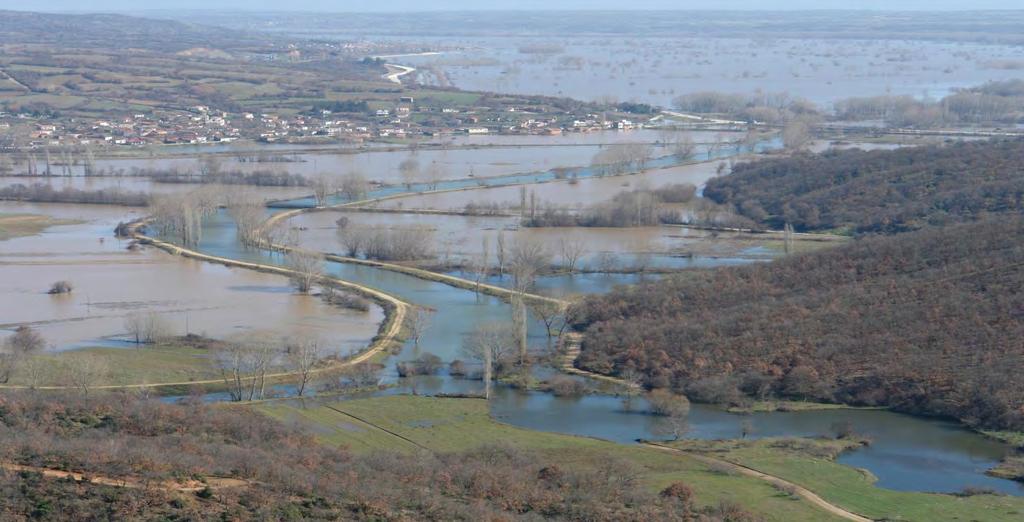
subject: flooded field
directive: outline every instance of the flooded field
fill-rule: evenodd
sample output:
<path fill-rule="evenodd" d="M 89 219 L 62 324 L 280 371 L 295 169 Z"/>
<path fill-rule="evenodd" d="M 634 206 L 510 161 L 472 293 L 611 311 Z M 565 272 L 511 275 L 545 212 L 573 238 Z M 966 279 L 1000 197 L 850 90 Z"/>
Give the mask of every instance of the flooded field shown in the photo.
<path fill-rule="evenodd" d="M 202 184 L 178 183 L 162 183 L 154 182 L 150 178 L 129 176 L 119 177 L 88 177 L 84 176 L 50 177 L 0 176 L 0 188 L 16 184 L 31 186 L 37 184 L 44 184 L 58 191 L 66 188 L 86 191 L 107 190 L 118 190 L 124 192 L 141 192 L 155 195 L 184 193 L 197 189 Z M 226 186 L 226 190 L 243 190 L 260 195 L 263 199 L 272 200 L 300 197 L 308 194 L 310 189 L 303 187 L 275 187 L 239 186 Z"/>
<path fill-rule="evenodd" d="M 565 256 L 579 254 L 577 269 L 587 271 L 608 271 L 636 269 L 641 261 L 646 268 L 679 268 L 717 266 L 772 258 L 779 250 L 750 249 L 767 244 L 765 240 L 734 234 L 717 234 L 674 226 L 658 226 L 619 228 L 588 227 L 544 228 L 520 227 L 520 217 L 465 216 L 432 214 L 329 211 L 303 214 L 289 220 L 289 226 L 298 230 L 299 245 L 305 248 L 344 254 L 346 245 L 344 237 L 347 230 L 369 227 L 397 230 L 417 228 L 431 236 L 431 258 L 442 264 L 479 264 L 486 242 L 489 266 L 497 268 L 495 250 L 500 232 L 509 248 L 521 241 L 535 242 L 543 246 L 553 265 L 564 267 L 568 262 Z M 336 221 L 342 217 L 347 218 L 347 226 L 339 231 Z"/>
<path fill-rule="evenodd" d="M 0 243 L 0 335 L 7 336 L 16 325 L 32 325 L 56 351 L 93 346 L 128 346 L 124 316 L 134 312 L 157 313 L 171 335 L 200 334 L 219 339 L 247 331 L 266 330 L 276 337 L 305 333 L 323 339 L 329 352 L 341 354 L 363 349 L 375 334 L 383 312 L 374 305 L 367 314 L 327 306 L 316 297 L 295 295 L 285 278 L 179 258 L 153 249 L 127 251 L 127 242 L 118 240 L 111 234 L 116 223 L 138 217 L 136 210 L 107 207 L 0 202 L 0 213 L 40 214 L 82 222 L 78 224 L 53 227 L 38 235 L 13 239 Z M 75 290 L 69 295 L 53 296 L 46 293 L 53 281 L 70 280 Z"/>
<path fill-rule="evenodd" d="M 564 207 L 576 208 L 608 200 L 618 193 L 639 188 L 655 188 L 678 183 L 689 183 L 699 187 L 705 184 L 707 180 L 720 174 L 718 162 L 704 162 L 695 164 L 650 170 L 640 174 L 625 176 L 593 177 L 582 178 L 573 183 L 567 182 L 558 182 L 535 184 L 528 187 L 528 192 L 535 193 L 538 201 Z M 517 209 L 520 203 L 520 188 L 516 186 L 506 186 L 466 191 L 460 191 L 418 195 L 406 198 L 380 202 L 381 208 L 402 209 L 423 209 L 453 211 L 461 211 L 470 203 L 478 205 L 495 204 L 502 208 Z"/>
<path fill-rule="evenodd" d="M 460 178 L 496 176 L 562 167 L 589 165 L 602 146 L 615 143 L 659 143 L 667 137 L 659 130 L 619 131 L 572 133 L 556 136 L 453 135 L 428 141 L 412 150 L 361 150 L 356 153 L 344 147 L 323 146 L 316 148 L 297 146 L 285 148 L 241 149 L 235 153 L 224 152 L 211 145 L 209 151 L 196 146 L 186 150 L 172 149 L 179 154 L 172 156 L 137 157 L 96 159 L 95 170 L 100 173 L 124 176 L 126 180 L 135 175 L 149 171 L 173 170 L 198 173 L 204 162 L 212 159 L 221 171 L 242 172 L 267 171 L 308 176 L 323 174 L 340 176 L 353 171 L 360 172 L 370 180 L 385 183 L 401 183 L 406 181 L 400 166 L 404 162 L 415 167 L 408 170 L 415 182 Z M 740 139 L 740 135 L 712 132 L 686 132 L 695 143 L 707 143 Z M 71 176 L 83 176 L 84 166 L 79 163 L 69 167 Z M 26 170 L 24 164 L 13 164 L 15 174 Z M 64 174 L 64 166 L 53 166 L 52 172 Z M 266 161 L 251 161 L 262 154 Z M 215 156 L 201 155 L 205 153 L 222 152 Z M 0 187 L 9 181 L 1 178 Z"/>
<path fill-rule="evenodd" d="M 401 58 L 400 63 L 416 67 L 419 80 L 430 84 L 451 85 L 470 90 L 568 96 L 591 100 L 611 99 L 630 100 L 669 106 L 676 95 L 701 91 L 715 91 L 739 93 L 784 92 L 827 106 L 840 98 L 888 94 L 940 98 L 957 88 L 1017 77 L 1019 72 L 1001 64 L 1021 61 L 1022 51 L 1016 46 L 900 40 L 856 40 L 630 37 L 484 37 L 454 36 L 427 40 L 439 45 L 460 49 L 438 55 Z"/>

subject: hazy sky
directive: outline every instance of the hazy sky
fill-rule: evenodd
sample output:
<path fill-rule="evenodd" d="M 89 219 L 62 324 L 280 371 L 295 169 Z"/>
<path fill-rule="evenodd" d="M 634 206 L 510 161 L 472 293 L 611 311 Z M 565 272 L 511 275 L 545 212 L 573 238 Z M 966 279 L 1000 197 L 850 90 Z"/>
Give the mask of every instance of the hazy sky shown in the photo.
<path fill-rule="evenodd" d="M 289 0 L 285 1 L 277 0 L 0 0 L 0 9 L 44 11 L 139 11 L 149 9 L 202 9 L 289 10 L 353 12 L 466 10 L 523 9 L 762 9 L 767 10 L 790 9 L 879 9 L 904 10 L 1022 9 L 1024 5 L 1020 0 L 714 0 L 710 1 L 674 0 Z"/>

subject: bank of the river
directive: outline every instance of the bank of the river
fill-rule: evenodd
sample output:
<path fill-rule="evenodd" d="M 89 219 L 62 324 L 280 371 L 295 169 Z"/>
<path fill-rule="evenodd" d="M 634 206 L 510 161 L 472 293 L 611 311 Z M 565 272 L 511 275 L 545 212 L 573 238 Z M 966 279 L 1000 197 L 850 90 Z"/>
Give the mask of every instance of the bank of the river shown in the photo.
<path fill-rule="evenodd" d="M 78 223 L 79 221 L 68 219 L 56 219 L 49 216 L 32 214 L 8 214 L 0 213 L 0 241 L 8 240 L 13 238 L 34 235 L 50 227 L 54 226 L 72 224 Z"/>

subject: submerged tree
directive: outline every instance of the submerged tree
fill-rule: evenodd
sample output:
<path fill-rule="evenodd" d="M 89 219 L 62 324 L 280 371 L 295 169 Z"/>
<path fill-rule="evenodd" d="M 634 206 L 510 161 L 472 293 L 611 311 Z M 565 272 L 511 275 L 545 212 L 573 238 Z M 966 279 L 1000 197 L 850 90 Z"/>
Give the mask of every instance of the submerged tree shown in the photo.
<path fill-rule="evenodd" d="M 316 253 L 297 249 L 289 252 L 287 256 L 287 266 L 292 272 L 290 279 L 293 285 L 297 291 L 304 294 L 309 292 L 317 281 L 323 276 L 323 260 L 322 256 Z"/>

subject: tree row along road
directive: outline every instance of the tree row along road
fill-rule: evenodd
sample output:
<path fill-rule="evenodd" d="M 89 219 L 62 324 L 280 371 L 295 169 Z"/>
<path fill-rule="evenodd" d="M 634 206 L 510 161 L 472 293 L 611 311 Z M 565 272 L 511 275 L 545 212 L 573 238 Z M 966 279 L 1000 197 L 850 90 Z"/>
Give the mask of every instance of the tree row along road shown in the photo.
<path fill-rule="evenodd" d="M 403 326 L 408 316 L 409 304 L 399 298 L 375 289 L 328 276 L 321 276 L 323 280 L 356 293 L 373 300 L 384 307 L 385 319 L 379 328 L 377 338 L 366 350 L 351 358 L 314 369 L 314 373 L 324 373 L 357 365 L 367 361 L 392 347 L 401 343 L 400 337 Z M 131 230 L 132 237 L 145 244 L 153 246 L 172 254 L 218 264 L 286 276 L 295 275 L 293 270 L 276 266 L 242 261 L 205 254 L 144 235 L 136 231 L 144 222 L 138 222 Z M 142 383 L 95 386 L 91 389 L 104 389 L 108 390 L 153 388 L 198 385 L 214 385 L 223 383 L 224 379 L 207 379 L 190 381 L 151 383 Z M 279 372 L 265 375 L 269 379 L 278 379 L 298 376 L 299 372 Z M 76 389 L 72 386 L 37 386 L 30 388 L 42 390 L 57 390 Z M 28 385 L 0 385 L 0 389 L 29 389 Z"/>
<path fill-rule="evenodd" d="M 665 451 L 685 455 L 706 464 L 724 465 L 741 474 L 762 480 L 775 486 L 784 487 L 814 505 L 832 514 L 851 521 L 860 522 L 872 522 L 872 519 L 865 517 L 842 508 L 827 501 L 808 489 L 779 477 L 772 475 L 738 464 L 726 460 L 685 451 L 655 443 L 645 442 L 641 445 Z"/>

